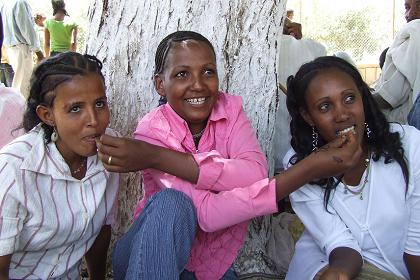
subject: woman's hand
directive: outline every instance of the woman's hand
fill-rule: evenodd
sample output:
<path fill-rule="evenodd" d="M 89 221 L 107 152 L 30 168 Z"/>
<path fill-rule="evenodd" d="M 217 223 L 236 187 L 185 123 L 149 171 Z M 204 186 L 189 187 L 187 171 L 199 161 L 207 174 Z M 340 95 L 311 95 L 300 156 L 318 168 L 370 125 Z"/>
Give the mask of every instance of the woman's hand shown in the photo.
<path fill-rule="evenodd" d="M 96 141 L 99 159 L 101 160 L 108 171 L 124 173 L 127 172 L 134 172 L 152 167 L 153 151 L 155 146 L 142 141 L 138 140 L 107 135 L 102 135 L 99 140 Z"/>
<path fill-rule="evenodd" d="M 358 163 L 363 151 L 362 148 L 356 138 L 355 132 L 350 132 L 332 141 L 310 154 L 305 160 L 310 161 L 314 164 L 314 179 L 324 178 L 341 175 L 347 170 L 353 167 Z"/>
<path fill-rule="evenodd" d="M 332 177 L 343 173 L 357 164 L 362 154 L 362 149 L 355 136 L 353 133 L 349 133 L 338 138 L 317 150 L 285 171 L 275 176 L 276 182 L 276 199 L 279 201 L 305 184 L 320 178 Z"/>
<path fill-rule="evenodd" d="M 176 151 L 148 143 L 140 140 L 115 137 L 107 135 L 103 135 L 97 141 L 98 155 L 107 170 L 113 172 L 118 172 L 122 173 L 129 172 L 136 172 L 144 169 L 151 168 L 170 174 L 193 183 L 197 182 L 199 175 L 199 169 L 198 165 L 191 154 Z"/>

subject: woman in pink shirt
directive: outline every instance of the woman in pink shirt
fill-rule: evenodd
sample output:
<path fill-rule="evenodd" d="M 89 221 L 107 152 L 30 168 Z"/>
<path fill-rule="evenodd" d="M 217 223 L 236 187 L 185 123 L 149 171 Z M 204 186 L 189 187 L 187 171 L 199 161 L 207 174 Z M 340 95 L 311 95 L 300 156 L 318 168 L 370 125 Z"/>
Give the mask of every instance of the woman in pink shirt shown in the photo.
<path fill-rule="evenodd" d="M 143 170 L 144 195 L 135 212 L 135 222 L 127 233 L 118 241 L 114 250 L 113 263 L 115 279 L 237 279 L 231 267 L 244 240 L 249 219 L 278 211 L 276 202 L 312 179 L 340 173 L 352 165 L 354 156 L 360 154 L 353 135 L 349 134 L 320 150 L 316 156 L 309 156 L 297 165 L 270 181 L 267 177 L 267 164 L 251 125 L 242 108 L 242 99 L 219 91 L 215 54 L 212 44 L 200 34 L 189 31 L 177 31 L 164 38 L 157 48 L 155 59 L 155 89 L 167 103 L 153 110 L 140 121 L 135 133 L 135 140 L 103 135 L 98 143 L 99 156 L 109 171 L 123 172 Z"/>

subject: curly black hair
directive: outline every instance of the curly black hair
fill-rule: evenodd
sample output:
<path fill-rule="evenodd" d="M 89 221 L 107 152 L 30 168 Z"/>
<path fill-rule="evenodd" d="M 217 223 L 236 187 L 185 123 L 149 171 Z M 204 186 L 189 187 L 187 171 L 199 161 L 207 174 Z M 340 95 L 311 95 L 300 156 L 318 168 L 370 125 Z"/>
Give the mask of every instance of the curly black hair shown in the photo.
<path fill-rule="evenodd" d="M 155 56 L 155 62 L 154 75 L 159 74 L 163 72 L 166 61 L 167 55 L 174 44 L 180 42 L 188 40 L 193 40 L 203 42 L 207 44 L 210 48 L 214 55 L 216 57 L 214 48 L 210 41 L 205 37 L 197 32 L 191 31 L 177 31 L 170 34 L 165 37 L 159 44 L 156 51 Z M 161 97 L 159 101 L 159 105 L 165 104 L 167 98 Z"/>
<path fill-rule="evenodd" d="M 409 173 L 399 132 L 390 132 L 390 127 L 385 116 L 379 109 L 371 94 L 371 90 L 363 80 L 358 70 L 352 65 L 346 61 L 340 58 L 332 56 L 325 56 L 316 59 L 301 66 L 295 76 L 290 76 L 287 83 L 288 91 L 286 102 L 289 113 L 291 117 L 290 127 L 291 135 L 291 145 L 296 153 L 290 160 L 290 164 L 295 164 L 307 156 L 312 152 L 312 128 L 303 118 L 300 113 L 300 109 L 308 110 L 305 100 L 305 94 L 310 83 L 317 75 L 327 70 L 333 69 L 344 73 L 351 77 L 361 94 L 364 108 L 365 120 L 371 131 L 370 137 L 364 136 L 364 140 L 372 154 L 373 161 L 378 161 L 382 156 L 386 165 L 394 160 L 400 165 L 406 184 L 406 190 L 408 186 Z M 325 187 L 324 200 L 324 205 L 326 209 L 328 204 L 331 193 L 337 186 L 341 179 L 337 180 L 333 177 L 318 180 L 310 183 Z M 326 144 L 325 140 L 319 137 L 318 146 Z"/>
<path fill-rule="evenodd" d="M 54 90 L 61 84 L 71 80 L 75 75 L 85 75 L 89 73 L 95 73 L 99 75 L 103 81 L 105 80 L 101 71 L 102 67 L 102 62 L 95 57 L 87 54 L 83 55 L 75 52 L 65 52 L 49 58 L 40 63 L 33 71 L 30 81 L 30 93 L 27 101 L 26 108 L 23 119 L 22 127 L 25 131 L 29 131 L 40 123 L 45 131 L 45 143 L 49 142 L 54 128 L 41 121 L 36 112 L 37 106 L 41 105 L 52 107 L 55 96 Z"/>

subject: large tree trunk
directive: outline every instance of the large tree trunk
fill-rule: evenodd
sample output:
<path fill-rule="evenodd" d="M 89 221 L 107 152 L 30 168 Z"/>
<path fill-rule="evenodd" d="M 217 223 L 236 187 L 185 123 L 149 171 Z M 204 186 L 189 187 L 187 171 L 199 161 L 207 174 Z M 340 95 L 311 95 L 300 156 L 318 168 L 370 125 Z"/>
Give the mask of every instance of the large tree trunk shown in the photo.
<path fill-rule="evenodd" d="M 272 167 L 272 142 L 277 104 L 279 93 L 276 76 L 278 43 L 278 37 L 285 8 L 286 0 L 273 0 L 269 1 L 257 0 L 205 1 L 137 0 L 92 0 L 89 13 L 90 28 L 88 32 L 87 52 L 98 56 L 104 62 L 104 72 L 112 116 L 111 126 L 125 136 L 130 136 L 139 119 L 158 104 L 158 95 L 154 89 L 152 81 L 155 51 L 158 44 L 166 35 L 177 30 L 191 30 L 199 32 L 208 38 L 213 44 L 216 52 L 220 82 L 220 89 L 243 97 L 245 110 L 251 120 L 263 149 Z M 117 235 L 123 233 L 131 222 L 132 211 L 141 194 L 138 174 L 131 174 L 126 177 L 120 197 L 120 215 L 116 231 Z"/>

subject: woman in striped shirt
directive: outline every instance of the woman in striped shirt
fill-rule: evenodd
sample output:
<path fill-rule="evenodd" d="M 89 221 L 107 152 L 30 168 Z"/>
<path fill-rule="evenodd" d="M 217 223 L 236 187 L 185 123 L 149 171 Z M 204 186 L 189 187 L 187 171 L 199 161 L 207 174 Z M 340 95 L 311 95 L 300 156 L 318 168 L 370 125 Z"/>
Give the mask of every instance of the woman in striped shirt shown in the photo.
<path fill-rule="evenodd" d="M 119 175 L 105 170 L 97 155 L 96 138 L 105 133 L 116 135 L 111 131 L 107 131 L 110 115 L 108 108 L 101 62 L 92 56 L 68 52 L 58 55 L 43 62 L 34 70 L 31 79 L 31 87 L 23 122 L 23 127 L 28 133 L 18 138 L 0 150 L 0 279 L 79 279 L 81 259 L 85 257 L 91 279 L 104 279 L 107 253 L 111 232 L 110 226 L 113 220 L 115 203 L 118 189 Z"/>

